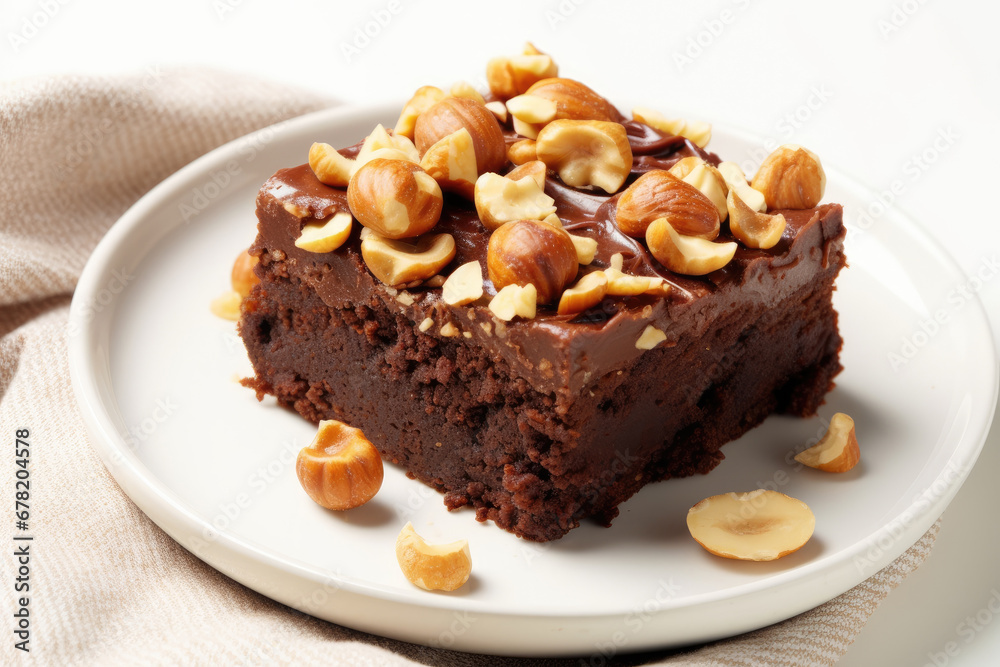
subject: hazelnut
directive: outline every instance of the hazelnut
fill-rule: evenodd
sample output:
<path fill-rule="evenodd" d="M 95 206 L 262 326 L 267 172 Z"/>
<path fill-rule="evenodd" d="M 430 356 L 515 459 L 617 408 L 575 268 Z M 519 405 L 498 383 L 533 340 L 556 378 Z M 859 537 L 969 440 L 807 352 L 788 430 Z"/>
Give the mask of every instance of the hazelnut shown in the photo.
<path fill-rule="evenodd" d="M 699 147 L 704 148 L 709 142 L 711 138 L 711 125 L 704 122 L 694 122 L 677 119 L 668 119 L 662 114 L 651 109 L 641 107 L 633 108 L 633 119 L 666 134 L 683 137 L 689 140 Z"/>
<path fill-rule="evenodd" d="M 827 432 L 817 444 L 797 454 L 795 460 L 807 466 L 827 472 L 838 473 L 849 471 L 855 467 L 860 459 L 860 452 L 853 419 L 845 413 L 836 413 L 832 418 Z"/>
<path fill-rule="evenodd" d="M 623 273 L 619 268 L 609 267 L 604 272 L 608 280 L 608 295 L 615 296 L 636 296 L 641 294 L 664 295 L 670 290 L 671 286 L 665 283 L 663 277 L 636 276 Z"/>
<path fill-rule="evenodd" d="M 421 156 L 425 156 L 430 148 L 446 137 L 464 128 L 469 131 L 476 160 L 477 174 L 500 170 L 506 162 L 506 144 L 500 127 L 495 117 L 484 105 L 468 99 L 451 97 L 438 102 L 420 115 L 416 121 L 415 134 L 415 144 Z"/>
<path fill-rule="evenodd" d="M 570 236 L 577 253 L 577 260 L 580 265 L 586 266 L 592 263 L 596 255 L 596 251 L 598 246 L 597 240 L 590 237 L 571 235 Z M 551 224 L 550 218 L 545 218 L 544 222 Z"/>
<path fill-rule="evenodd" d="M 515 165 L 520 165 L 537 160 L 536 143 L 533 139 L 525 139 L 514 142 L 507 148 L 507 157 L 509 161 Z"/>
<path fill-rule="evenodd" d="M 420 588 L 430 591 L 434 590 L 453 591 L 462 586 L 471 576 L 471 558 L 468 542 L 463 540 L 441 545 L 429 545 L 413 528 L 412 523 L 408 522 L 399 533 L 395 547 L 396 557 L 402 572 L 409 581 Z"/>
<path fill-rule="evenodd" d="M 826 177 L 818 156 L 812 152 L 798 145 L 787 144 L 779 147 L 764 160 L 753 179 L 751 186 L 763 194 L 769 209 L 809 209 L 818 205 L 825 191 Z"/>
<path fill-rule="evenodd" d="M 653 170 L 642 175 L 625 190 L 619 198 L 616 210 L 616 224 L 624 234 L 641 239 L 646 233 L 648 227 L 655 219 L 664 218 L 681 234 L 712 240 L 718 236 L 720 228 L 719 213 L 714 204 L 695 187 L 682 181 L 665 170 Z"/>
<path fill-rule="evenodd" d="M 492 58 L 487 65 L 486 78 L 491 91 L 496 97 L 505 100 L 525 92 L 536 82 L 542 79 L 557 76 L 558 68 L 550 56 L 540 53 L 532 46 L 525 49 L 525 53 L 521 55 Z"/>
<path fill-rule="evenodd" d="M 349 238 L 351 231 L 353 218 L 349 212 L 339 211 L 329 218 L 316 222 L 307 223 L 303 226 L 299 236 L 295 242 L 296 247 L 315 253 L 327 253 L 336 250 Z"/>
<path fill-rule="evenodd" d="M 505 175 L 509 179 L 515 181 L 528 177 L 534 180 L 540 189 L 544 190 L 547 176 L 547 168 L 545 164 L 537 159 L 520 164 Z"/>
<path fill-rule="evenodd" d="M 243 297 L 236 290 L 231 290 L 225 292 L 210 303 L 210 310 L 212 314 L 223 319 L 234 321 L 238 321 L 240 317 L 240 310 Z"/>
<path fill-rule="evenodd" d="M 231 281 L 232 289 L 238 293 L 241 297 L 246 297 L 250 292 L 253 286 L 259 283 L 259 279 L 254 272 L 254 268 L 258 262 L 258 258 L 254 256 L 250 255 L 248 251 L 242 251 L 234 263 L 231 274 Z"/>
<path fill-rule="evenodd" d="M 499 319 L 505 322 L 510 321 L 514 316 L 519 316 L 525 319 L 532 319 L 536 316 L 537 296 L 537 291 L 534 285 L 529 283 L 525 286 L 514 284 L 508 285 L 498 291 L 489 304 L 489 309 Z M 499 324 L 496 332 L 502 336 Z"/>
<path fill-rule="evenodd" d="M 786 226 L 786 218 L 781 214 L 771 215 L 754 211 L 741 200 L 736 190 L 731 190 L 727 199 L 727 204 L 729 212 L 729 224 L 730 230 L 736 239 L 748 247 L 753 248 L 768 249 L 776 245 L 781 239 Z"/>
<path fill-rule="evenodd" d="M 405 136 L 412 140 L 414 136 L 414 132 L 417 119 L 422 113 L 446 97 L 445 92 L 434 86 L 423 86 L 416 91 L 413 96 L 405 105 L 395 127 L 394 132 L 397 135 Z"/>
<path fill-rule="evenodd" d="M 671 166 L 668 170 L 671 174 L 682 180 L 698 165 L 706 164 L 704 160 L 699 156 L 689 156 L 680 159 Z"/>
<path fill-rule="evenodd" d="M 389 286 L 404 285 L 433 277 L 452 261 L 456 252 L 454 238 L 449 234 L 433 234 L 406 241 L 388 239 L 373 233 L 362 236 L 361 247 L 362 256 L 369 269 L 380 281 Z"/>
<path fill-rule="evenodd" d="M 355 160 L 354 171 L 373 159 L 379 158 L 403 160 L 414 163 L 419 163 L 419 155 L 412 141 L 404 135 L 390 135 L 380 123 L 365 139 Z"/>
<path fill-rule="evenodd" d="M 687 525 L 692 537 L 710 553 L 726 558 L 755 561 L 768 561 L 780 558 L 796 551 L 806 544 L 811 537 L 815 527 L 815 516 L 808 506 L 801 501 L 776 491 L 759 489 L 746 493 L 728 493 L 707 498 L 694 505 L 688 512 Z"/>
<path fill-rule="evenodd" d="M 633 158 L 625 129 L 621 124 L 614 122 L 583 120 L 555 120 L 544 127 L 539 134 L 535 146 L 538 159 L 557 172 L 565 184 L 575 187 L 597 186 L 609 193 L 614 193 L 623 185 L 632 168 Z"/>
<path fill-rule="evenodd" d="M 724 221 L 728 215 L 728 210 L 726 200 L 729 189 L 724 178 L 715 167 L 706 163 L 695 165 L 687 174 L 678 177 L 684 182 L 695 187 L 713 203 L 716 207 L 720 220 Z"/>
<path fill-rule="evenodd" d="M 701 238 L 679 234 L 664 217 L 650 223 L 645 235 L 648 248 L 655 258 L 669 270 L 682 275 L 704 275 L 724 267 L 734 256 L 737 246 L 736 242 L 717 243 Z"/>
<path fill-rule="evenodd" d="M 647 325 L 640 336 L 636 341 L 635 345 L 636 349 L 645 350 L 653 349 L 666 339 L 665 333 L 652 325 Z"/>
<path fill-rule="evenodd" d="M 347 190 L 348 204 L 353 215 L 362 225 L 387 238 L 396 239 L 419 236 L 433 228 L 439 220 L 443 204 L 443 196 L 437 182 L 418 165 L 406 161 L 377 158 L 361 166 L 352 177 Z"/>
<path fill-rule="evenodd" d="M 311 444 L 300 451 L 296 463 L 296 474 L 302 486 L 311 499 L 325 508 L 335 510 L 347 510 L 363 505 L 373 498 L 380 488 L 383 480 L 383 465 L 379 453 L 362 431 L 335 420 L 328 420 L 319 422 L 318 432 Z"/>
<path fill-rule="evenodd" d="M 553 119 L 587 120 L 617 122 L 623 117 L 610 102 L 579 81 L 565 78 L 546 78 L 532 85 L 524 96 L 554 104 L 554 113 L 547 119 L 527 121 L 546 123 Z M 514 117 L 519 115 L 508 104 L 508 108 Z"/>
<path fill-rule="evenodd" d="M 468 99 L 482 105 L 486 105 L 486 101 L 481 93 L 469 83 L 465 81 L 458 81 L 451 86 L 448 93 L 451 97 Z"/>
<path fill-rule="evenodd" d="M 524 94 L 509 99 L 506 103 L 506 107 L 510 115 L 517 119 L 527 123 L 536 124 L 543 124 L 555 119 L 557 112 L 557 105 L 554 101 L 539 96 Z"/>
<path fill-rule="evenodd" d="M 424 155 L 420 164 L 438 183 L 441 188 L 458 194 L 468 199 L 472 199 L 478 174 L 476 159 L 472 137 L 467 129 L 463 128 L 445 137 L 430 147 Z"/>
<path fill-rule="evenodd" d="M 599 303 L 607 293 L 607 278 L 603 271 L 596 271 L 585 275 L 572 287 L 564 291 L 559 299 L 558 311 L 559 315 L 575 314 L 586 310 Z"/>
<path fill-rule="evenodd" d="M 498 123 L 503 124 L 507 122 L 508 116 L 508 112 L 504 103 L 499 101 L 491 101 L 493 102 L 488 102 L 484 105 L 497 119 Z"/>
<path fill-rule="evenodd" d="M 475 301 L 482 297 L 484 292 L 482 270 L 480 261 L 471 261 L 457 268 L 444 282 L 442 293 L 442 299 L 447 305 L 458 306 L 466 305 Z"/>
<path fill-rule="evenodd" d="M 547 196 L 534 178 L 523 178 L 516 180 L 493 173 L 485 173 L 476 180 L 474 199 L 477 212 L 483 225 L 488 229 L 495 230 L 505 223 L 517 220 L 542 220 L 556 212 L 554 198 Z"/>
<path fill-rule="evenodd" d="M 742 170 L 735 162 L 723 162 L 718 165 L 717 169 L 724 179 L 730 191 L 735 191 L 739 198 L 752 210 L 762 212 L 767 211 L 767 205 L 762 194 L 750 186 Z"/>
<path fill-rule="evenodd" d="M 514 284 L 523 286 L 530 283 L 537 289 L 537 303 L 545 304 L 557 299 L 565 286 L 575 278 L 579 269 L 575 247 L 569 235 L 563 230 L 543 222 L 530 220 L 518 220 L 503 225 L 493 232 L 488 245 L 487 263 L 489 276 L 497 289 Z"/>
<path fill-rule="evenodd" d="M 323 183 L 332 187 L 347 187 L 354 170 L 354 160 L 343 156 L 331 145 L 317 142 L 312 144 L 309 152 L 308 161 L 311 169 L 318 180 Z"/>

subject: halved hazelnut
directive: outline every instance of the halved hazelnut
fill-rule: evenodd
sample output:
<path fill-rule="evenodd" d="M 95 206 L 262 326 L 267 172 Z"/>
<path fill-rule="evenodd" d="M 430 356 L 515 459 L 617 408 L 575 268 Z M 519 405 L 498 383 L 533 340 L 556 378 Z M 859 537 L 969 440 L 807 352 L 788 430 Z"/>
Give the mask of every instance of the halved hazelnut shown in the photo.
<path fill-rule="evenodd" d="M 379 453 L 362 431 L 335 420 L 328 420 L 319 422 L 317 435 L 309 446 L 300 450 L 296 462 L 296 473 L 301 485 L 312 500 L 323 507 L 333 510 L 347 510 L 363 505 L 373 498 L 381 487 L 384 471 Z"/>
<path fill-rule="evenodd" d="M 554 198 L 547 196 L 534 178 L 523 178 L 516 180 L 493 173 L 484 173 L 476 180 L 474 198 L 477 212 L 483 225 L 488 229 L 495 230 L 505 223 L 517 220 L 542 220 L 556 211 Z"/>
<path fill-rule="evenodd" d="M 506 174 L 506 177 L 515 181 L 525 178 L 530 178 L 535 181 L 539 188 L 544 190 L 547 176 L 547 169 L 546 164 L 538 160 L 533 160 L 519 165 Z"/>
<path fill-rule="evenodd" d="M 635 238 L 642 238 L 653 221 L 663 217 L 681 234 L 712 240 L 718 236 L 720 228 L 719 213 L 714 203 L 694 186 L 684 182 L 664 170 L 652 170 L 642 175 L 619 196 L 615 215 L 618 228 L 624 233 Z"/>
<path fill-rule="evenodd" d="M 349 238 L 351 232 L 353 218 L 349 212 L 339 211 L 332 216 L 325 220 L 305 224 L 295 242 L 295 246 L 307 251 L 317 253 L 327 253 L 336 250 Z"/>
<path fill-rule="evenodd" d="M 417 281 L 428 279 L 435 275 L 451 262 L 456 252 L 454 238 L 449 234 L 433 234 L 406 241 L 388 239 L 373 232 L 363 236 L 361 243 L 361 254 L 369 269 L 380 281 L 390 286 L 404 285 Z"/>
<path fill-rule="evenodd" d="M 544 304 L 554 301 L 568 284 L 575 279 L 579 269 L 576 250 L 568 233 L 561 229 L 540 221 L 519 220 L 504 224 L 493 232 L 488 245 L 487 262 L 489 277 L 498 290 L 510 285 L 534 285 L 537 291 L 537 302 Z"/>
<path fill-rule="evenodd" d="M 575 187 L 597 186 L 609 193 L 614 193 L 623 185 L 632 168 L 633 156 L 625 129 L 621 124 L 613 122 L 586 120 L 556 120 L 545 126 L 538 135 L 535 148 L 538 159 L 557 172 L 565 184 Z"/>
<path fill-rule="evenodd" d="M 513 117 L 524 122 L 533 124 L 546 123 L 554 119 L 557 112 L 557 106 L 554 101 L 538 96 L 524 94 L 509 99 L 506 103 L 507 110 Z"/>
<path fill-rule="evenodd" d="M 458 81 L 452 85 L 449 91 L 449 95 L 453 97 L 468 99 L 483 105 L 485 105 L 486 101 L 481 93 L 469 83 L 465 81 Z"/>
<path fill-rule="evenodd" d="M 731 190 L 727 199 L 730 231 L 741 242 L 748 247 L 752 248 L 769 249 L 776 245 L 781 239 L 786 226 L 786 218 L 781 214 L 768 214 L 755 211 L 745 204 L 736 192 L 736 190 Z"/>
<path fill-rule="evenodd" d="M 597 271 L 585 275 L 572 287 L 564 291 L 559 299 L 558 311 L 559 315 L 573 314 L 585 311 L 600 302 L 606 294 L 608 281 L 603 271 Z"/>
<path fill-rule="evenodd" d="M 352 177 L 347 190 L 348 204 L 352 213 L 359 223 L 384 237 L 392 239 L 408 238 L 421 235 L 433 228 L 439 220 L 443 205 L 443 195 L 436 181 L 418 165 L 406 161 L 377 158 L 361 166 Z"/>
<path fill-rule="evenodd" d="M 506 322 L 517 316 L 527 319 L 532 319 L 536 316 L 537 300 L 537 291 L 534 285 L 530 283 L 524 286 L 513 284 L 508 285 L 499 290 L 497 294 L 492 298 L 488 306 L 492 313 L 499 319 Z M 500 329 L 498 325 L 498 334 Z"/>
<path fill-rule="evenodd" d="M 699 156 L 687 156 L 674 163 L 667 171 L 682 180 L 697 166 L 702 164 L 706 164 L 704 160 Z"/>
<path fill-rule="evenodd" d="M 666 333 L 650 324 L 646 326 L 642 333 L 635 343 L 636 348 L 642 350 L 649 350 L 653 349 L 666 339 Z"/>
<path fill-rule="evenodd" d="M 444 282 L 442 293 L 442 300 L 447 304 L 454 306 L 466 305 L 475 301 L 482 297 L 484 292 L 482 270 L 480 261 L 471 261 L 457 268 Z"/>
<path fill-rule="evenodd" d="M 402 160 L 413 163 L 419 163 L 419 154 L 413 142 L 407 136 L 390 134 L 380 123 L 365 139 L 355 159 L 354 170 L 355 172 L 366 163 L 377 158 Z"/>
<path fill-rule="evenodd" d="M 318 180 L 327 185 L 334 187 L 347 187 L 354 170 L 354 160 L 343 156 L 332 145 L 317 142 L 312 144 L 309 152 L 308 161 L 311 169 Z"/>
<path fill-rule="evenodd" d="M 636 276 L 623 273 L 620 269 L 609 267 L 604 272 L 608 280 L 608 295 L 615 296 L 636 296 L 642 294 L 664 295 L 670 290 L 671 286 L 665 283 L 663 277 Z"/>
<path fill-rule="evenodd" d="M 592 263 L 596 255 L 598 244 L 596 240 L 590 237 L 571 235 L 570 236 L 577 253 L 577 260 L 580 265 L 586 266 Z"/>
<path fill-rule="evenodd" d="M 468 99 L 449 97 L 435 104 L 420 115 L 417 120 L 415 130 L 415 144 L 421 155 L 425 157 L 431 147 L 461 129 L 467 130 L 471 138 L 477 169 L 476 175 L 491 171 L 499 171 L 506 161 L 506 145 L 502 131 L 495 116 L 484 105 Z M 475 177 L 470 182 L 475 183 Z"/>
<path fill-rule="evenodd" d="M 506 123 L 508 116 L 508 112 L 504 103 L 499 101 L 494 101 L 488 102 L 483 105 L 492 113 L 493 113 L 499 123 L 502 124 Z"/>
<path fill-rule="evenodd" d="M 507 157 L 509 161 L 515 165 L 520 165 L 537 160 L 536 143 L 534 139 L 525 139 L 514 142 L 507 148 Z"/>
<path fill-rule="evenodd" d="M 681 177 L 682 181 L 695 187 L 715 205 L 721 221 L 725 221 L 728 215 L 728 211 L 726 199 L 729 190 L 723 177 L 716 168 L 704 162 L 704 164 L 697 165 L 685 176 Z"/>
<path fill-rule="evenodd" d="M 428 544 L 413 528 L 412 523 L 408 522 L 399 533 L 395 547 L 396 557 L 402 572 L 409 581 L 420 588 L 430 591 L 434 590 L 453 591 L 465 584 L 471 575 L 471 558 L 468 541 L 461 540 L 447 544 L 435 545 Z"/>
<path fill-rule="evenodd" d="M 734 162 L 723 162 L 718 165 L 717 169 L 724 179 L 730 191 L 735 190 L 740 199 L 750 208 L 755 211 L 762 212 L 768 210 L 763 194 L 750 186 L 741 168 Z"/>
<path fill-rule="evenodd" d="M 710 142 L 712 129 L 709 123 L 697 121 L 687 121 L 679 119 L 669 119 L 659 112 L 643 107 L 633 108 L 633 119 L 662 132 L 676 136 L 680 136 L 690 140 L 702 149 Z"/>
<path fill-rule="evenodd" d="M 832 418 L 827 432 L 817 444 L 797 454 L 795 460 L 807 466 L 827 472 L 836 473 L 845 472 L 854 468 L 860 460 L 860 452 L 853 419 L 845 413 L 836 413 Z"/>
<path fill-rule="evenodd" d="M 237 292 L 241 297 L 246 297 L 250 292 L 253 286 L 259 283 L 259 279 L 254 272 L 254 268 L 258 262 L 258 258 L 249 254 L 246 250 L 241 252 L 235 261 L 231 273 L 231 283 L 233 290 Z"/>
<path fill-rule="evenodd" d="M 477 165 L 473 139 L 468 130 L 463 128 L 445 137 L 430 147 L 424 155 L 420 164 L 438 183 L 441 188 L 458 194 L 469 199 L 474 199 L 475 184 L 479 174 Z"/>
<path fill-rule="evenodd" d="M 512 127 L 517 134 L 524 137 L 529 140 L 536 140 L 540 131 L 544 126 L 544 124 L 529 123 L 514 116 L 512 119 Z"/>
<path fill-rule="evenodd" d="M 395 127 L 394 132 L 397 135 L 405 136 L 412 140 L 414 136 L 414 132 L 417 119 L 422 113 L 444 99 L 446 95 L 442 90 L 434 86 L 423 86 L 416 91 L 413 96 L 405 105 Z"/>
<path fill-rule="evenodd" d="M 586 120 L 617 122 L 622 118 L 617 109 L 606 99 L 581 82 L 565 78 L 546 78 L 535 83 L 525 92 L 526 97 L 550 102 L 554 105 L 553 114 L 550 118 L 528 121 L 535 123 L 546 123 L 555 119 Z M 519 115 L 507 104 L 514 117 Z"/>
<path fill-rule="evenodd" d="M 775 491 L 759 489 L 746 493 L 728 493 L 704 499 L 691 508 L 687 516 L 687 526 L 693 538 L 710 553 L 727 558 L 754 561 L 768 561 L 780 558 L 796 551 L 806 544 L 814 532 L 815 516 L 808 506 L 799 500 Z"/>
<path fill-rule="evenodd" d="M 731 261 L 737 248 L 737 242 L 717 243 L 701 238 L 679 234 L 664 217 L 652 222 L 647 229 L 645 235 L 648 248 L 655 258 L 669 270 L 682 275 L 704 275 L 722 268 Z"/>
<path fill-rule="evenodd" d="M 540 53 L 532 45 L 531 49 L 526 48 L 523 55 L 492 58 L 487 65 L 486 76 L 491 92 L 499 98 L 505 100 L 527 91 L 535 82 L 548 77 L 555 77 L 558 73 L 558 68 L 550 56 Z"/>
<path fill-rule="evenodd" d="M 754 189 L 762 193 L 769 209 L 809 209 L 818 205 L 825 191 L 826 177 L 818 156 L 812 152 L 798 145 L 788 144 L 779 147 L 766 158 L 759 168 L 751 184 Z"/>

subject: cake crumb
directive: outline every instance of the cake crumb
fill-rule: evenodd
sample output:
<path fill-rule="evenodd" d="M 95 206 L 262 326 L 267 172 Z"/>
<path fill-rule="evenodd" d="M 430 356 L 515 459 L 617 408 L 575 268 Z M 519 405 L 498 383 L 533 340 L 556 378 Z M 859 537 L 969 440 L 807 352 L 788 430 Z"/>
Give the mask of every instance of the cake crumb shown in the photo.
<path fill-rule="evenodd" d="M 425 332 L 429 330 L 433 326 L 434 322 L 432 318 L 426 317 L 420 324 L 418 328 L 420 332 Z"/>

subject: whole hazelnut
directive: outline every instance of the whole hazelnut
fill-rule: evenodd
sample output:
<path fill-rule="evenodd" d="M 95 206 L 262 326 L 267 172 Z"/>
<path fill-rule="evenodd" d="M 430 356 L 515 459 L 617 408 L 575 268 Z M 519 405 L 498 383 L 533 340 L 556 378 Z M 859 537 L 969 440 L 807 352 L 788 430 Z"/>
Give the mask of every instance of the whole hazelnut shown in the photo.
<path fill-rule="evenodd" d="M 498 291 L 509 285 L 534 285 L 537 291 L 537 302 L 543 304 L 557 300 L 564 288 L 576 278 L 579 268 L 576 249 L 568 233 L 562 229 L 541 221 L 519 220 L 504 224 L 493 232 L 489 242 L 487 260 L 489 277 Z"/>
<path fill-rule="evenodd" d="M 464 128 L 468 130 L 472 138 L 477 162 L 477 170 L 479 174 L 491 171 L 499 171 L 506 162 L 506 145 L 500 125 L 491 111 L 476 101 L 464 98 L 449 97 L 435 104 L 421 114 L 416 121 L 414 136 L 417 149 L 422 157 L 429 148 L 442 139 Z"/>

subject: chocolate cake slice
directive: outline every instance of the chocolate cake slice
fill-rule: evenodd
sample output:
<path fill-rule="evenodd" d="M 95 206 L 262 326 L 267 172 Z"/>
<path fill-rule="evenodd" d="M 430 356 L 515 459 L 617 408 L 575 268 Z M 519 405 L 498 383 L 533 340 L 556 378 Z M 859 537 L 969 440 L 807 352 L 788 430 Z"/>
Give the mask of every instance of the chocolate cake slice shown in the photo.
<path fill-rule="evenodd" d="M 443 493 L 447 508 L 475 507 L 477 517 L 532 541 L 556 540 L 589 516 L 606 525 L 618 514 L 617 506 L 650 482 L 711 471 L 724 458 L 720 448 L 776 412 L 805 416 L 814 414 L 841 368 L 838 358 L 841 342 L 831 298 L 836 276 L 844 265 L 842 210 L 838 204 L 768 210 L 766 216 L 783 216 L 785 224 L 776 243 L 767 249 L 749 247 L 722 221 L 713 244 L 735 243 L 735 254 L 724 266 L 696 277 L 668 270 L 643 239 L 623 234 L 617 208 L 623 193 L 644 173 L 671 169 L 684 157 L 712 167 L 720 161 L 690 139 L 621 117 L 633 160 L 624 184 L 614 192 L 567 184 L 550 162 L 545 164 L 544 193 L 553 199 L 559 223 L 570 236 L 596 241 L 593 258 L 576 272 L 580 279 L 594 272 L 652 278 L 660 288 L 633 295 L 606 295 L 580 311 L 560 313 L 556 300 L 538 304 L 533 317 L 501 316 L 490 305 L 498 287 L 490 277 L 490 231 L 468 192 L 444 179 L 441 213 L 431 233 L 453 238 L 455 255 L 438 274 L 393 285 L 379 280 L 362 248 L 363 237 L 377 232 L 354 224 L 346 241 L 331 252 L 312 252 L 295 245 L 305 226 L 350 211 L 361 220 L 345 189 L 322 183 L 310 164 L 280 170 L 262 186 L 257 199 L 258 235 L 251 249 L 260 282 L 243 302 L 239 329 L 257 376 L 244 381 L 261 396 L 268 393 L 312 422 L 334 418 L 363 430 L 385 459 Z M 457 268 L 478 260 L 484 296 L 463 305 L 446 304 L 440 282 Z M 499 124 L 508 149 L 524 139 L 507 121 Z M 355 159 L 364 148 L 354 145 L 335 158 Z M 539 272 L 521 270 L 526 286 Z M 496 172 L 506 174 L 514 167 L 506 161 Z"/>

